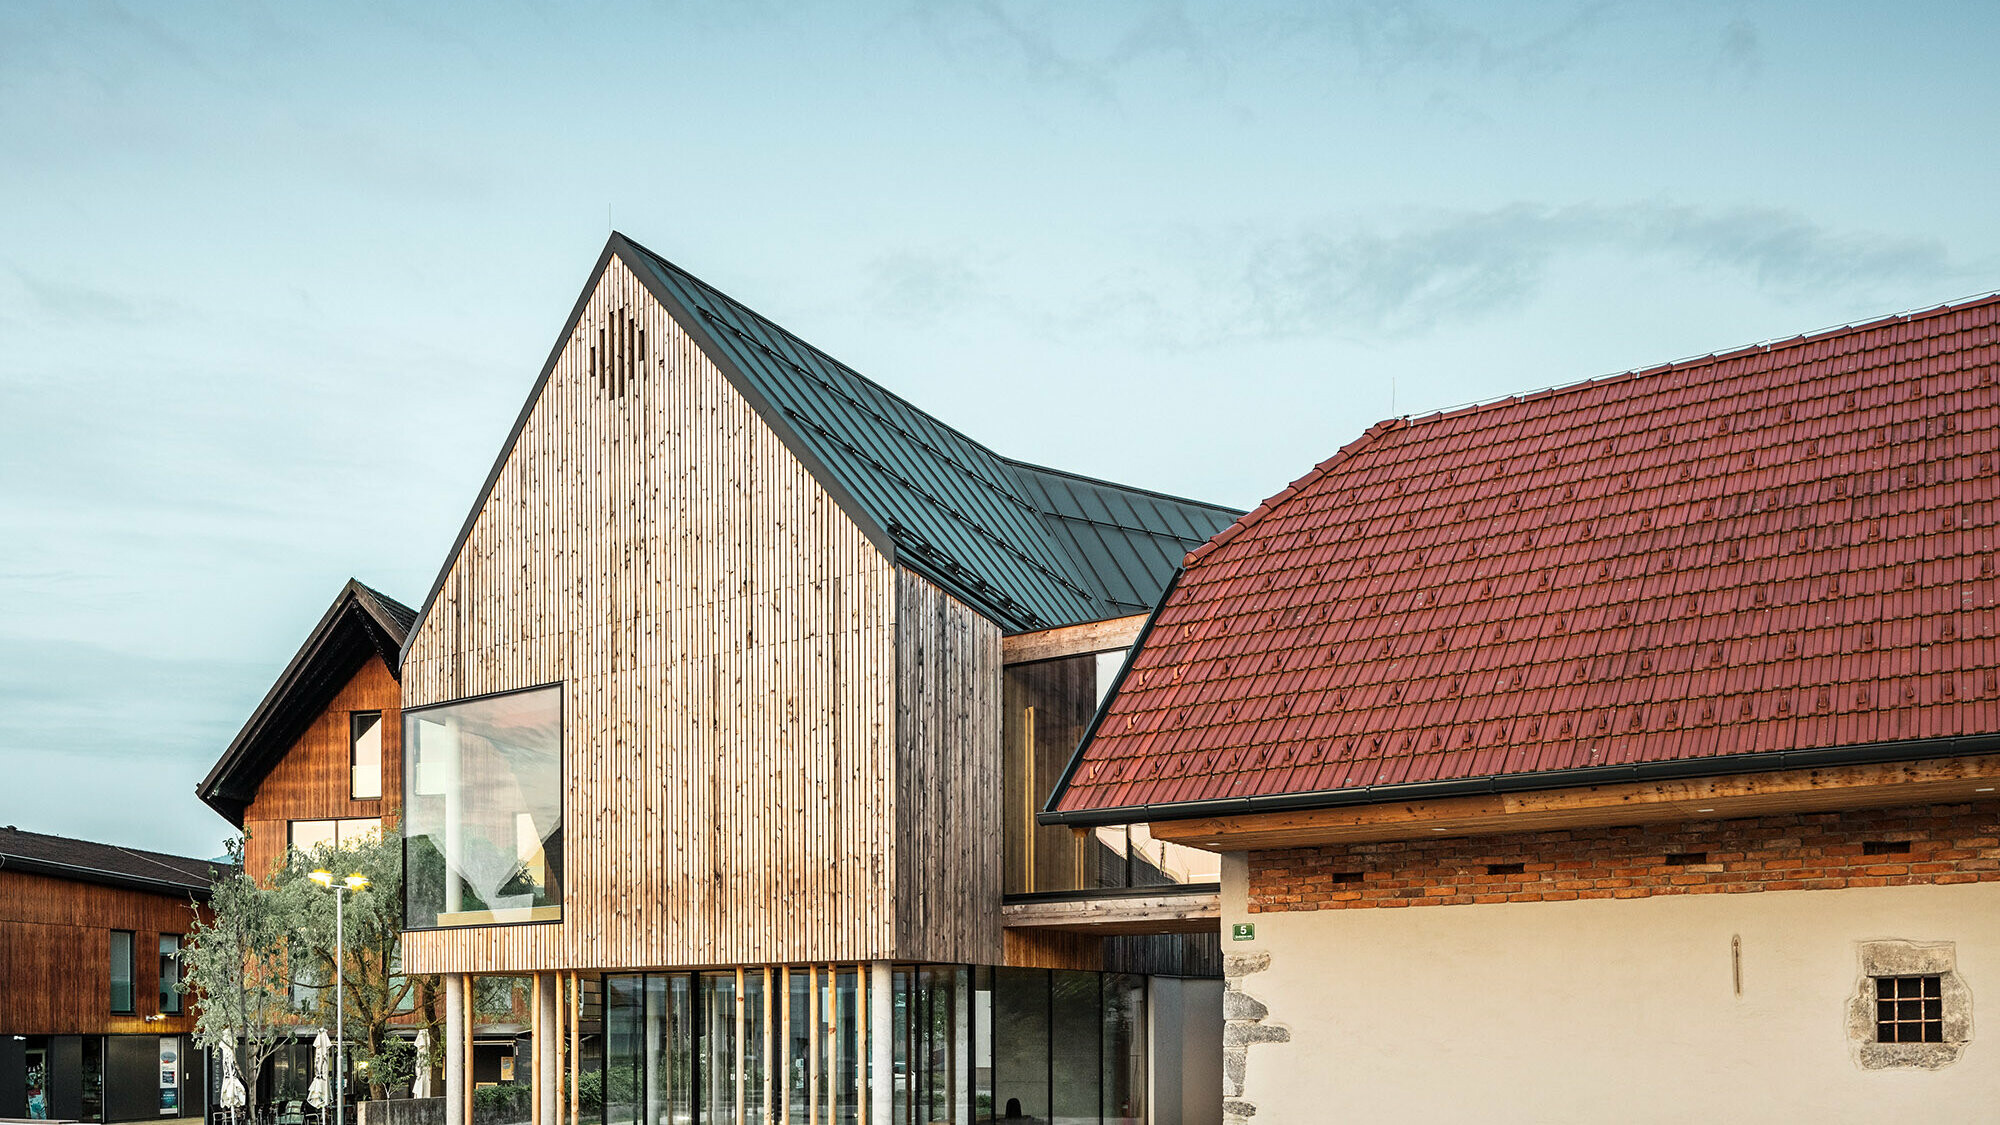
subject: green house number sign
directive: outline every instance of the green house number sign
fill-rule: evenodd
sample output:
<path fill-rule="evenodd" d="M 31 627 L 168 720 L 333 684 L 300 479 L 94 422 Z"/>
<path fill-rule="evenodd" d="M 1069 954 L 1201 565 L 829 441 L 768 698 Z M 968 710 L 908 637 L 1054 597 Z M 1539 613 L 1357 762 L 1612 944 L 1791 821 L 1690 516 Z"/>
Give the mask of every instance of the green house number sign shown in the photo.
<path fill-rule="evenodd" d="M 1241 941 L 1255 940 L 1255 924 L 1249 923 L 1237 923 L 1232 925 L 1232 940 Z"/>

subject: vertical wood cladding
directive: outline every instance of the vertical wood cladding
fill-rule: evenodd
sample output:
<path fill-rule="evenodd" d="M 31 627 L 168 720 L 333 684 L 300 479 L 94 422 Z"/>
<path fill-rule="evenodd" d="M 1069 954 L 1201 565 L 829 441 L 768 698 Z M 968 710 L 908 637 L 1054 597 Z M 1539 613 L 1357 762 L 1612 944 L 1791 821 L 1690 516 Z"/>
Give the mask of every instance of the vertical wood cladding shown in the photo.
<path fill-rule="evenodd" d="M 896 570 L 630 272 L 613 258 L 559 356 L 403 663 L 406 707 L 555 682 L 564 685 L 564 921 L 406 935 L 406 966 L 417 973 L 656 967 L 819 960 L 856 961 L 898 955 L 895 849 L 917 831 L 898 815 Z M 593 374 L 590 350 L 608 327 L 597 363 L 633 370 L 622 386 Z M 959 876 L 929 872 L 940 886 Z"/>
<path fill-rule="evenodd" d="M 1001 639 L 998 627 L 920 576 L 899 567 L 897 579 L 897 838 L 896 842 L 897 954 L 912 959 L 993 964 L 1002 961 L 1000 905 L 1002 894 Z"/>
<path fill-rule="evenodd" d="M 182 1034 L 193 1030 L 192 998 L 183 996 L 183 1012 L 149 1024 L 142 1017 L 158 1013 L 158 935 L 188 933 L 194 919 L 192 903 L 185 897 L 77 882 L 0 869 L 0 1034 Z M 133 1013 L 110 1012 L 109 933 L 115 929 L 133 932 Z"/>
<path fill-rule="evenodd" d="M 248 836 L 245 860 L 247 870 L 263 881 L 286 852 L 289 820 L 391 817 L 400 810 L 402 785 L 401 752 L 400 686 L 382 658 L 372 654 L 265 778 L 245 811 L 244 823 Z M 352 800 L 350 714 L 376 710 L 383 714 L 381 752 L 382 774 L 381 799 Z"/>

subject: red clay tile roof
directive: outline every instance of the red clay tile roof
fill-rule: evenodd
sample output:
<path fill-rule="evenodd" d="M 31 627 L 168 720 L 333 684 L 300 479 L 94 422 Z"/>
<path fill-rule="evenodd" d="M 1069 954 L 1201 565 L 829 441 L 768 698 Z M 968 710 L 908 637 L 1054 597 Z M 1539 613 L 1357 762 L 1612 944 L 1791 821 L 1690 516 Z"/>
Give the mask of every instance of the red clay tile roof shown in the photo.
<path fill-rule="evenodd" d="M 1050 808 L 1067 817 L 1167 806 L 1603 766 L 2000 733 L 1995 511 L 2000 475 L 2000 296 L 1421 418 L 1383 422 L 1192 553 Z"/>

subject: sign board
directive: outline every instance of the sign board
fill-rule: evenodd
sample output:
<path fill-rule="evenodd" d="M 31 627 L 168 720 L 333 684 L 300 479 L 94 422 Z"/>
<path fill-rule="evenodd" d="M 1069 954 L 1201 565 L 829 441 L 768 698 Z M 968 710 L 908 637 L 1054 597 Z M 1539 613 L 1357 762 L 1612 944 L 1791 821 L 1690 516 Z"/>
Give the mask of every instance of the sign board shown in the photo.
<path fill-rule="evenodd" d="M 1255 940 L 1255 923 L 1234 923 L 1231 928 L 1231 939 L 1237 941 Z"/>
<path fill-rule="evenodd" d="M 160 1084 L 159 1113 L 164 1116 L 178 1116 L 180 1075 L 179 1042 L 177 1037 L 160 1037 L 159 1042 Z"/>

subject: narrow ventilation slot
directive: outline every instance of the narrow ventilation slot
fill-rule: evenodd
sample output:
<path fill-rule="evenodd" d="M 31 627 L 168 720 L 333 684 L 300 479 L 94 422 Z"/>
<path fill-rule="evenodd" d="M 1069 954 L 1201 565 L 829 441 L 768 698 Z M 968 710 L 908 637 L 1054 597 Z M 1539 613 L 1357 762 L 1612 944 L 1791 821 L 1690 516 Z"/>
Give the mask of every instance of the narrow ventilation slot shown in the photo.
<path fill-rule="evenodd" d="M 1908 854 L 1911 849 L 1910 841 L 1863 841 L 1863 854 L 1869 856 L 1894 855 Z"/>
<path fill-rule="evenodd" d="M 590 377 L 595 380 L 601 396 L 623 399 L 641 371 L 646 360 L 645 330 L 626 309 L 620 308 L 608 325 L 600 326 L 597 331 L 597 342 L 590 348 Z"/>
<path fill-rule="evenodd" d="M 1334 884 L 1361 883 L 1364 878 L 1364 873 L 1360 871 L 1344 871 L 1331 873 L 1328 880 Z"/>
<path fill-rule="evenodd" d="M 1520 862 L 1512 863 L 1497 863 L 1485 865 L 1485 873 L 1490 876 L 1501 875 L 1519 875 L 1525 873 L 1525 864 Z"/>
<path fill-rule="evenodd" d="M 1669 853 L 1664 857 L 1666 865 L 1683 866 L 1691 866 L 1702 865 L 1708 862 L 1707 852 Z"/>

